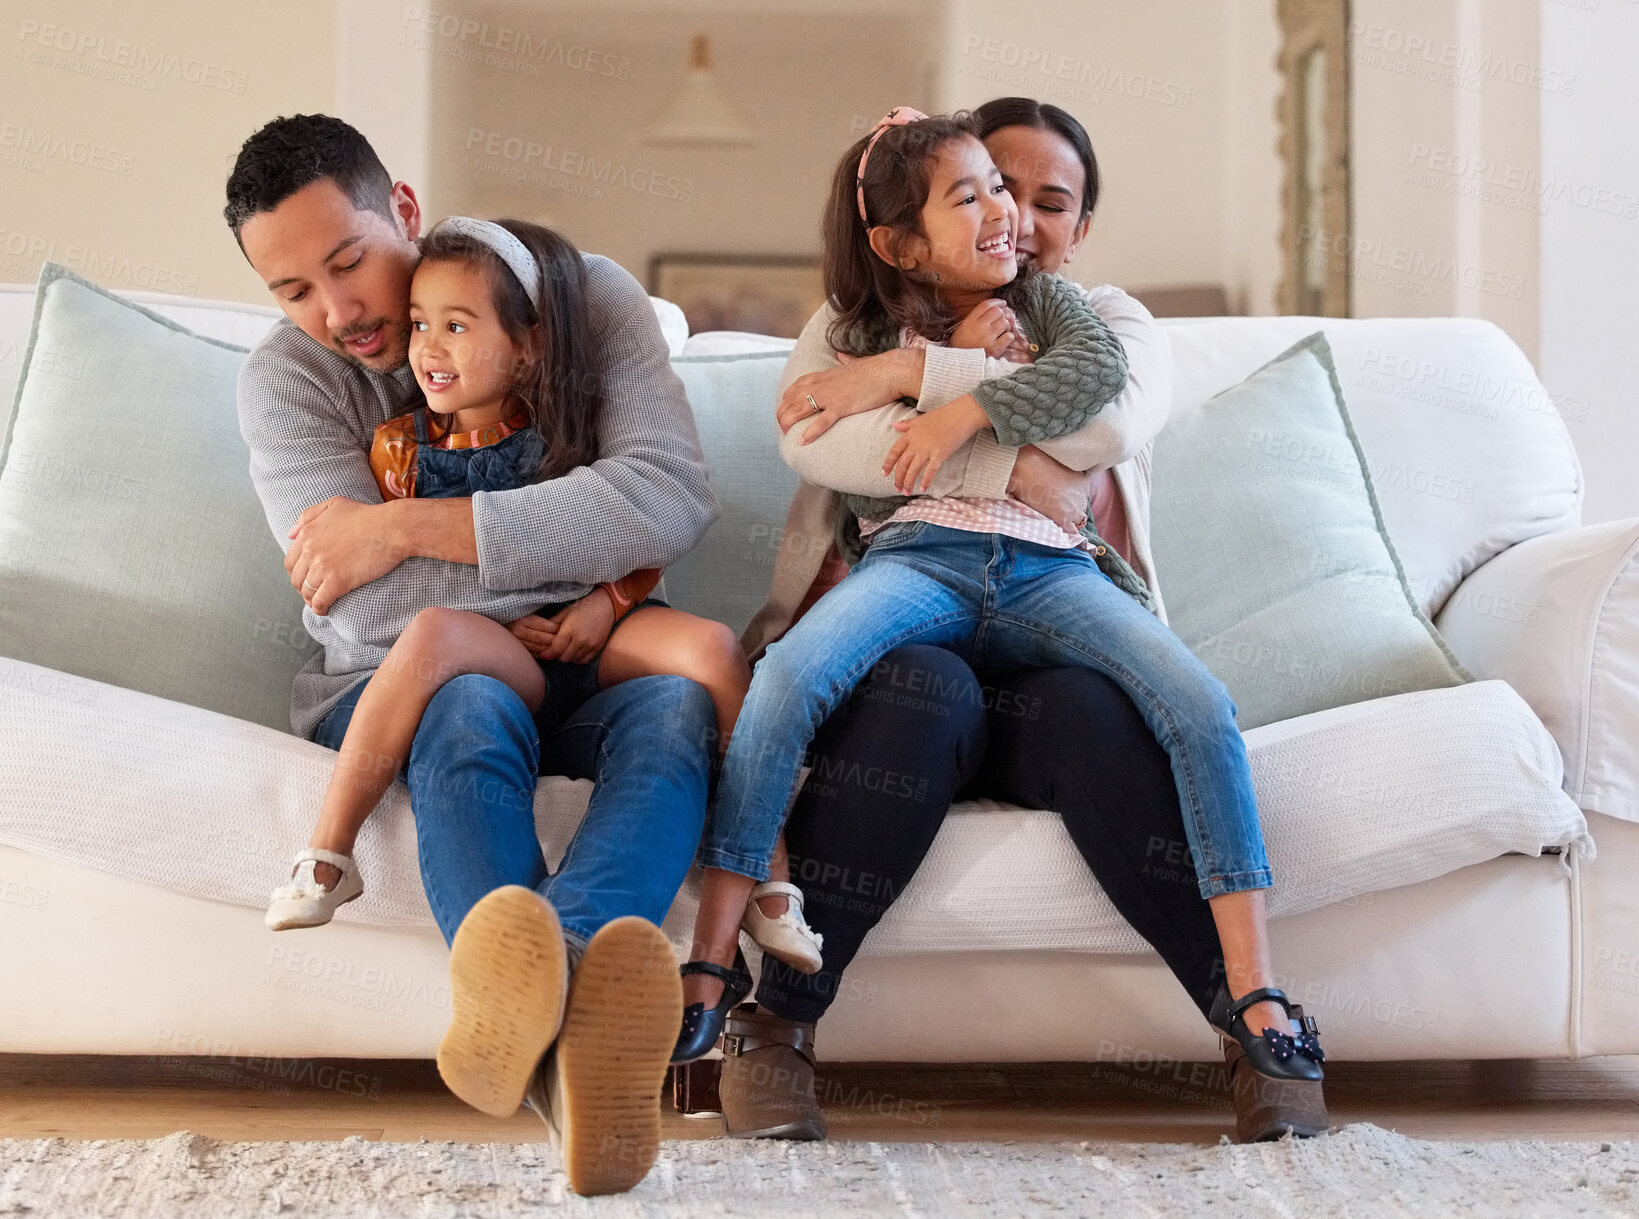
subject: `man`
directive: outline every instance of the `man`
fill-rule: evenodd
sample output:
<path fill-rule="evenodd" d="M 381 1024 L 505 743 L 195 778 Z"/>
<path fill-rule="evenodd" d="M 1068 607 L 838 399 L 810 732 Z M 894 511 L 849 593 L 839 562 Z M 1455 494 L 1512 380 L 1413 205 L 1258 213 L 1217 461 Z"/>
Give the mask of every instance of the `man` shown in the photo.
<path fill-rule="evenodd" d="M 562 478 L 472 498 L 381 500 L 367 460 L 375 427 L 406 410 L 416 384 L 407 365 L 410 284 L 422 219 L 411 187 L 392 181 L 362 134 L 328 115 L 277 118 L 245 141 L 228 181 L 225 215 L 243 252 L 286 314 L 245 361 L 237 403 L 254 483 L 306 608 L 305 626 L 324 647 L 295 679 L 291 715 L 294 732 L 338 749 L 363 684 L 416 613 L 432 605 L 472 611 L 506 622 L 642 568 L 663 568 L 690 550 L 717 515 L 694 423 L 645 292 L 613 261 L 588 255 L 590 315 L 579 319 L 596 348 L 604 393 L 597 461 Z M 659 1149 L 658 1093 L 682 1012 L 676 963 L 658 927 L 693 857 L 702 829 L 715 713 L 705 689 L 681 677 L 644 677 L 597 691 L 588 666 L 550 666 L 543 708 L 533 717 L 510 687 L 469 673 L 445 684 L 425 711 L 406 769 L 427 897 L 451 951 L 452 1022 L 437 1056 L 443 1079 L 468 1104 L 504 1117 L 526 1099 L 547 1122 L 577 1193 L 619 1192 L 642 1180 Z M 594 779 L 592 801 L 557 873 L 549 875 L 533 823 L 533 793 L 539 772 Z"/>

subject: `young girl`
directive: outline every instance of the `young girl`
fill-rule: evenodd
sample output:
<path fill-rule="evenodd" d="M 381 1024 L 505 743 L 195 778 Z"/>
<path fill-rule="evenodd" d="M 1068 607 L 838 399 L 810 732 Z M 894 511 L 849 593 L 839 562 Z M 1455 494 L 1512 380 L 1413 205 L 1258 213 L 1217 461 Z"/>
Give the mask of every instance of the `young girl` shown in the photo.
<path fill-rule="evenodd" d="M 1118 341 L 1072 286 L 1049 276 L 1019 284 L 1011 303 L 1030 311 L 1039 344 L 1013 331 L 1013 308 L 977 309 L 960 326 L 936 312 L 931 294 L 921 303 L 905 292 L 906 277 L 891 271 L 885 288 L 929 330 L 962 345 L 986 346 L 1024 358 L 1043 350 L 1039 365 L 1010 380 L 994 397 L 994 414 L 1016 423 L 1038 416 L 1044 437 L 1079 428 L 1125 386 L 1125 357 Z M 818 942 L 801 915 L 801 892 L 788 884 L 750 886 L 747 877 L 779 873 L 784 863 L 781 840 L 776 837 L 771 867 L 751 864 L 742 857 L 728 863 L 708 828 L 702 903 L 694 941 L 701 958 L 684 965 L 686 1014 L 674 1061 L 681 1062 L 708 1052 L 727 1010 L 750 990 L 751 981 L 735 951 L 737 929 L 743 925 L 770 954 L 804 973 L 821 967 Z M 983 234 L 955 235 L 961 249 L 946 252 L 953 276 L 971 274 L 976 260 L 991 287 L 1013 280 L 1015 262 L 1009 225 L 989 225 Z M 965 124 L 940 119 L 921 124 L 907 143 L 937 145 L 969 130 Z M 924 179 L 918 189 L 927 189 L 926 174 L 893 149 L 884 162 L 892 176 Z M 1148 596 L 1141 583 L 1118 557 L 1101 546 L 1098 550 L 1133 595 Z M 860 195 L 853 176 L 863 157 L 856 151 L 838 176 L 836 190 Z M 1074 383 L 1078 392 L 1049 402 L 1032 383 Z M 1068 546 L 1068 534 L 1033 512 L 1032 528 L 1046 527 L 1054 543 Z M 932 479 L 935 467 L 921 462 L 900 472 L 906 480 Z M 837 268 L 828 262 L 828 289 L 833 301 L 846 297 L 848 289 L 838 287 Z M 965 176 L 957 185 L 968 193 L 990 190 Z M 971 396 L 965 402 L 985 427 L 990 421 Z M 1015 399 L 1015 389 L 1042 398 L 1040 405 Z M 746 759 L 747 775 L 762 763 L 758 758 Z M 865 342 L 852 354 L 868 354 L 873 344 Z M 812 730 L 796 748 L 799 762 Z M 846 696 L 853 679 L 831 693 Z M 815 711 L 814 725 L 824 719 L 829 709 Z M 772 925 L 784 934 L 779 938 L 766 934 Z M 863 261 L 854 271 L 871 272 Z M 834 227 L 828 216 L 828 244 Z M 783 805 L 774 828 L 784 821 Z M 960 445 L 972 431 L 952 442 Z M 1030 512 L 1013 500 L 1012 508 Z"/>
<path fill-rule="evenodd" d="M 903 422 L 883 467 L 908 501 L 852 501 L 865 556 L 760 660 L 728 753 L 702 854 L 707 879 L 696 938 L 719 965 L 732 949 L 720 929 L 766 865 L 812 733 L 885 652 L 910 642 L 950 647 L 982 669 L 1087 665 L 1108 674 L 1127 693 L 1171 759 L 1202 894 L 1213 906 L 1235 995 L 1223 991 L 1212 1018 L 1268 1079 L 1315 1085 L 1307 1098 L 1318 1106 L 1321 1054 L 1311 1025 L 1292 1031 L 1282 1018 L 1255 1011 L 1261 1032 L 1248 1028 L 1247 1013 L 1270 1006 L 1270 971 L 1261 893 L 1270 883 L 1244 747 L 1226 689 L 1142 603 L 1143 584 L 1094 534 L 1074 535 L 1016 501 L 918 497 L 947 457 L 987 426 L 1008 446 L 1077 429 L 1088 411 L 1064 408 L 1061 387 L 1080 378 L 1073 397 L 1099 405 L 1112 394 L 1096 360 L 1065 368 L 1059 349 L 1066 332 L 1063 295 L 1080 295 L 1052 276 L 1018 274 L 1011 244 L 1017 215 L 993 163 L 966 120 L 895 111 L 846 155 L 834 179 L 825 219 L 827 294 L 838 315 L 829 336 L 836 351 L 856 356 L 952 338 L 958 323 L 998 296 L 1011 308 L 1000 320 L 1044 352 L 1036 365 Z"/>
<path fill-rule="evenodd" d="M 520 221 L 489 222 L 451 216 L 426 235 L 411 287 L 409 361 L 426 400 L 378 428 L 369 459 L 383 498 L 469 496 L 478 490 L 501 491 L 564 475 L 595 460 L 601 388 L 584 326 L 586 281 L 582 257 L 569 241 L 547 229 Z M 728 629 L 645 600 L 660 579 L 657 571 L 638 571 L 565 605 L 552 605 L 505 625 L 477 614 L 441 608 L 424 609 L 407 627 L 365 687 L 346 732 L 309 846 L 296 855 L 291 882 L 274 890 L 266 921 L 274 930 L 321 925 L 364 890 L 351 854 L 360 828 L 406 760 L 423 713 L 436 691 L 459 674 L 482 673 L 506 683 L 537 714 L 548 689 L 545 664 L 593 666 L 599 688 L 642 675 L 675 674 L 700 682 L 715 699 L 720 743 L 726 743 L 749 682 L 749 667 Z"/>

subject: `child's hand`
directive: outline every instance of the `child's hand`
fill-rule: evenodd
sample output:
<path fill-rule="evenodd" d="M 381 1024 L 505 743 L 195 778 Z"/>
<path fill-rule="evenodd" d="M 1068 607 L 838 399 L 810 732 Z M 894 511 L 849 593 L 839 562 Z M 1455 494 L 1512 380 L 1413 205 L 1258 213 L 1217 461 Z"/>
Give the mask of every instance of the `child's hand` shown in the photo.
<path fill-rule="evenodd" d="M 506 624 L 507 629 L 522 642 L 530 654 L 540 659 L 551 659 L 551 651 L 558 629 L 558 622 L 531 614 Z"/>
<path fill-rule="evenodd" d="M 975 306 L 958 325 L 952 335 L 948 346 L 955 348 L 982 348 L 991 358 L 1001 358 L 1017 343 L 1023 341 L 1018 332 L 1017 320 L 1012 308 L 999 298 L 990 298 Z"/>
<path fill-rule="evenodd" d="M 555 626 L 556 632 L 550 655 L 545 658 L 580 664 L 591 662 L 606 644 L 616 619 L 615 607 L 609 596 L 600 589 L 594 589 L 591 593 L 560 611 L 550 620 Z"/>
<path fill-rule="evenodd" d="M 1014 364 L 1032 364 L 1039 350 L 1038 346 L 1025 337 L 1022 333 L 1015 329 L 1012 339 L 999 358 Z"/>
<path fill-rule="evenodd" d="M 891 447 L 883 466 L 883 474 L 891 474 L 896 488 L 903 494 L 911 495 L 926 492 L 939 468 L 955 450 L 989 425 L 989 419 L 972 395 L 965 395 L 937 408 L 893 426 L 904 435 Z"/>

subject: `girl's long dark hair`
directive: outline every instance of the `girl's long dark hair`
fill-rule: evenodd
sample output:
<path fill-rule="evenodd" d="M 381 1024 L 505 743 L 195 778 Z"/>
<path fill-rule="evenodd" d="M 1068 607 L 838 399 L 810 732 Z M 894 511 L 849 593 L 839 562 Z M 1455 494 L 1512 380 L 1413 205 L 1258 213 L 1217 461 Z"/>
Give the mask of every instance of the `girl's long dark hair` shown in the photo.
<path fill-rule="evenodd" d="M 505 333 L 522 348 L 530 342 L 530 329 L 539 324 L 542 345 L 541 358 L 522 369 L 512 390 L 525 405 L 546 447 L 538 481 L 558 477 L 597 459 L 597 426 L 602 404 L 602 389 L 587 328 L 587 274 L 581 253 L 568 239 L 546 227 L 512 218 L 495 222 L 518 238 L 533 256 L 538 272 L 537 288 L 542 305 L 539 313 L 509 267 L 486 245 L 451 229 L 431 234 L 420 242 L 422 260 L 459 262 L 482 269 L 491 284 L 493 304 Z"/>
<path fill-rule="evenodd" d="M 1084 126 L 1072 115 L 1057 106 L 1023 97 L 1002 97 L 983 103 L 971 113 L 979 138 L 985 139 L 1001 128 L 1016 126 L 1051 132 L 1063 138 L 1073 149 L 1084 171 L 1084 183 L 1079 220 L 1090 216 L 1096 207 L 1100 192 L 1100 173 L 1090 138 Z"/>
<path fill-rule="evenodd" d="M 834 173 L 823 217 L 823 277 L 828 300 L 837 313 L 826 338 L 834 349 L 863 357 L 897 345 L 898 330 L 908 328 L 935 342 L 947 339 L 960 320 L 942 303 L 935 283 L 897 265 L 900 253 L 914 237 L 923 236 L 921 213 L 928 199 L 933 160 L 951 140 L 980 138 L 971 115 L 960 111 L 886 129 L 869 154 L 863 186 L 867 221 L 859 215 L 857 167 L 871 137 L 860 139 L 845 152 Z M 883 261 L 870 247 L 869 230 L 878 225 L 893 229 L 890 247 L 896 266 Z M 1012 301 L 1026 277 L 1021 274 L 995 294 Z"/>
<path fill-rule="evenodd" d="M 902 326 L 931 337 L 938 337 L 950 329 L 950 320 L 939 303 L 933 285 L 881 260 L 869 245 L 869 227 L 885 224 L 894 230 L 892 249 L 896 257 L 912 238 L 922 234 L 920 214 L 928 196 L 932 161 L 942 146 L 954 139 L 977 137 L 966 115 L 938 116 L 887 129 L 871 149 L 863 188 L 868 223 L 859 216 L 857 168 L 871 138 L 868 134 L 848 148 L 835 169 L 823 216 L 823 277 L 827 297 L 838 314 L 827 336 L 834 349 L 864 356 L 893 345 L 892 336 Z"/>

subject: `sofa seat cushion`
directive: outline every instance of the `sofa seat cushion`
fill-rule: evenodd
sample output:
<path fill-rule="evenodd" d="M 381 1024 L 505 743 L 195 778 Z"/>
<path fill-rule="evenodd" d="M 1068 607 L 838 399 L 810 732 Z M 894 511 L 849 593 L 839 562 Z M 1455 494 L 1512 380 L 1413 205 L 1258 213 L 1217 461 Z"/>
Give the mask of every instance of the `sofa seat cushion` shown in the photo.
<path fill-rule="evenodd" d="M 12 660 L 0 660 L 0 842 L 185 894 L 260 908 L 311 829 L 335 755 L 317 744 L 218 713 Z M 1505 682 L 1485 681 L 1336 708 L 1248 732 L 1246 738 L 1276 882 L 1270 901 L 1275 916 L 1297 914 L 1342 901 L 1374 902 L 1377 894 L 1510 853 L 1590 847 L 1584 815 L 1562 791 L 1560 754 L 1545 728 Z M 1138 952 L 1144 947 L 1095 885 L 1055 814 L 977 802 L 956 806 L 913 883 L 865 945 L 875 955 L 1028 948 L 1096 952 Z M 338 920 L 381 925 L 432 925 L 419 876 L 408 792 L 399 782 L 366 825 L 357 850 L 366 893 L 338 913 Z M 547 777 L 537 787 L 535 813 L 549 863 L 555 863 L 583 812 L 591 784 Z M 665 927 L 676 943 L 688 943 L 697 896 L 692 883 L 680 894 Z M 1156 867 L 1179 867 L 1182 843 L 1159 843 Z"/>

